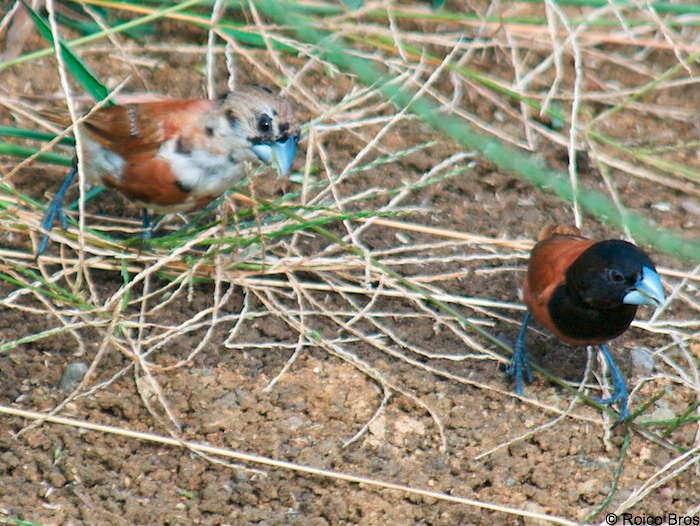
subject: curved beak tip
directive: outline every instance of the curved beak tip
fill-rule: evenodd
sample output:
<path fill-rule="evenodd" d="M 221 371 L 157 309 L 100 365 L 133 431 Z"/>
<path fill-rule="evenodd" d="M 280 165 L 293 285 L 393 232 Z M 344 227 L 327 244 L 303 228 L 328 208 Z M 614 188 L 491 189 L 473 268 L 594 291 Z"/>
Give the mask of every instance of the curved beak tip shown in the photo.
<path fill-rule="evenodd" d="M 296 153 L 299 136 L 289 136 L 286 140 L 276 142 L 269 144 L 258 144 L 251 147 L 256 156 L 264 163 L 269 164 L 274 161 L 280 175 L 284 176 L 289 172 L 293 163 Z"/>
<path fill-rule="evenodd" d="M 298 136 L 289 136 L 286 141 L 274 143 L 271 147 L 273 159 L 281 176 L 286 174 L 290 171 L 296 154 L 298 141 L 299 140 Z"/>
<path fill-rule="evenodd" d="M 643 267 L 642 272 L 642 278 L 635 284 L 635 288 L 624 296 L 623 303 L 637 305 L 650 305 L 656 307 L 661 306 L 665 300 L 665 296 L 662 284 L 658 273 L 653 269 L 649 267 Z"/>

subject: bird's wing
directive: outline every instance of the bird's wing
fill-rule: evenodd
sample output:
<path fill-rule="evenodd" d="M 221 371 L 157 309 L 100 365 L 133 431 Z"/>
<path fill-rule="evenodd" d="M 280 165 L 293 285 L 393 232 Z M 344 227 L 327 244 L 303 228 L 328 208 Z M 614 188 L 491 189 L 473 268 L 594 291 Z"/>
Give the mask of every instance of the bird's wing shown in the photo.
<path fill-rule="evenodd" d="M 108 106 L 97 110 L 82 121 L 81 126 L 92 138 L 104 147 L 119 154 L 126 155 L 157 150 L 164 142 L 181 134 L 183 130 L 191 130 L 201 117 L 202 112 L 209 110 L 215 103 L 204 99 L 179 100 L 168 99 L 158 101 Z M 47 119 L 63 126 L 70 126 L 70 118 L 65 114 L 47 111 L 42 113 Z"/>
<path fill-rule="evenodd" d="M 555 234 L 539 242 L 533 249 L 528 267 L 527 282 L 527 293 L 526 302 L 543 306 L 547 304 L 555 288 L 565 281 L 566 272 L 571 264 L 577 259 L 579 255 L 596 242 L 580 236 Z"/>

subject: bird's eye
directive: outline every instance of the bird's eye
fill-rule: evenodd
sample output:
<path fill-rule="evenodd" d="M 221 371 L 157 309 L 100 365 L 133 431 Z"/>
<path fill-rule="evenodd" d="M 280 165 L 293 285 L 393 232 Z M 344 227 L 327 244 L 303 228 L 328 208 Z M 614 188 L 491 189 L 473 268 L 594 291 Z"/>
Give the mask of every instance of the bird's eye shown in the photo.
<path fill-rule="evenodd" d="M 266 114 L 262 114 L 258 120 L 258 130 L 262 133 L 269 133 L 272 127 L 272 119 Z"/>
<path fill-rule="evenodd" d="M 621 283 L 625 281 L 625 277 L 622 273 L 615 269 L 609 269 L 608 271 L 608 275 L 610 279 L 613 283 Z"/>

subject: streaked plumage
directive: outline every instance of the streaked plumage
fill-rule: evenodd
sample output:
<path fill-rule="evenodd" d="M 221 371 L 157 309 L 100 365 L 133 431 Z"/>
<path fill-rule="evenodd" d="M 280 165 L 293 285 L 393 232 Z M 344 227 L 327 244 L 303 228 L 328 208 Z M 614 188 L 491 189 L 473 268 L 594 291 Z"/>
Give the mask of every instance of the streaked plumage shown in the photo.
<path fill-rule="evenodd" d="M 299 126 L 288 101 L 265 88 L 254 86 L 229 93 L 217 101 L 202 99 L 165 99 L 112 106 L 98 109 L 79 124 L 84 142 L 84 171 L 89 182 L 114 188 L 142 207 L 164 213 L 186 211 L 202 207 L 241 182 L 245 174 L 245 162 L 259 160 L 268 163 L 274 161 L 281 173 L 286 174 L 291 167 L 299 138 Z M 60 190 L 41 225 L 49 231 L 60 211 L 63 196 Z M 71 122 L 65 115 L 47 114 L 48 119 L 67 127 Z M 74 169 L 69 175 L 69 182 L 75 175 Z"/>

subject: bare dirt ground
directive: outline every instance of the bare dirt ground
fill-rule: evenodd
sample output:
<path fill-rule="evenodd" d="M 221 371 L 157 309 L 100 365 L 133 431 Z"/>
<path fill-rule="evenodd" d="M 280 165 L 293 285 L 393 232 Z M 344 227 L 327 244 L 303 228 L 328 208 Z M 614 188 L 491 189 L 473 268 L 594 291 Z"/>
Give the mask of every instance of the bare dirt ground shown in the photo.
<path fill-rule="evenodd" d="M 546 520 L 499 507 L 549 515 L 549 520 L 601 522 L 607 513 L 623 510 L 636 516 L 699 515 L 698 423 L 686 423 L 663 437 L 657 427 L 610 428 L 614 419 L 537 374 L 522 402 L 513 395 L 511 381 L 503 375 L 506 353 L 351 254 L 328 250 L 329 242 L 311 231 L 270 240 L 262 249 L 220 261 L 221 266 L 247 259 L 277 265 L 270 271 L 230 269 L 207 280 L 178 280 L 154 272 L 135 285 L 121 310 L 88 312 L 0 281 L 0 344 L 75 322 L 77 328 L 27 342 L 0 353 L 0 405 L 49 413 L 71 393 L 57 387 L 68 363 L 99 361 L 87 383 L 60 412 L 62 416 L 404 485 L 473 500 L 471 504 L 252 463 L 243 470 L 229 464 L 234 459 L 110 433 L 51 423 L 30 427 L 29 419 L 0 415 L 0 519 L 59 525 L 91 524 L 373 525 L 544 524 Z M 417 189 L 406 189 L 394 208 L 411 212 L 388 221 L 333 223 L 325 226 L 389 266 L 446 299 L 458 311 L 506 343 L 513 343 L 523 311 L 518 296 L 530 242 L 546 222 L 572 223 L 571 206 L 470 153 L 434 175 L 460 166 L 465 172 Z M 639 322 L 611 346 L 630 384 L 632 411 L 660 392 L 640 418 L 661 420 L 680 415 L 700 397 L 698 322 L 698 275 L 690 264 L 653 252 L 673 299 L 650 324 L 651 310 L 640 311 Z M 372 92 L 354 107 L 343 106 L 343 98 L 364 88 L 349 77 L 312 63 L 289 92 L 303 122 L 311 122 L 294 169 L 318 183 L 337 176 L 388 123 L 366 118 L 396 113 Z M 328 197 L 345 211 L 378 209 L 461 149 L 414 119 L 401 116 L 385 133 L 359 164 L 435 140 L 425 148 L 344 176 Z M 182 25 L 167 23 L 158 37 L 169 49 L 130 45 L 120 53 L 105 45 L 79 50 L 86 61 L 111 86 L 137 71 L 127 90 L 164 92 L 174 96 L 205 96 L 204 52 L 202 32 L 183 33 Z M 662 111 L 623 111 L 603 129 L 629 146 L 694 143 L 699 133 L 691 116 L 697 107 L 700 91 L 691 83 L 655 91 L 643 100 L 651 108 L 673 108 L 684 117 L 672 119 Z M 700 184 L 676 178 L 676 187 L 613 169 L 614 185 L 622 203 L 663 225 L 698 239 Z M 592 396 L 600 395 L 597 355 L 560 343 L 537 328 L 527 335 L 533 360 L 576 387 L 582 382 Z M 46 57 L 0 72 L 3 97 L 44 105 L 60 94 L 55 61 Z M 592 45 L 589 65 L 600 82 L 630 87 L 642 85 L 649 71 L 663 72 L 677 61 L 671 49 L 651 50 L 640 63 L 636 79 L 630 67 L 592 55 L 606 48 Z M 88 282 L 76 285 L 85 299 L 105 301 L 125 288 L 119 260 L 112 252 L 102 258 L 117 264 L 89 267 Z M 465 111 L 525 142 L 525 135 L 491 99 L 465 87 L 456 104 Z M 12 177 L 15 189 L 41 201 L 54 193 L 63 170 L 35 163 Z M 496 47 L 477 51 L 468 64 L 476 70 L 511 78 L 510 54 Z M 88 204 L 89 213 L 139 220 L 139 209 L 108 191 Z M 279 181 L 269 170 L 254 180 L 256 196 L 272 199 L 303 188 L 298 182 Z M 540 139 L 536 148 L 545 163 L 567 170 L 567 147 Z M 580 183 L 609 192 L 598 165 L 581 153 Z M 2 249 L 33 252 L 27 233 L 9 228 L 0 232 Z M 237 82 L 271 83 L 250 61 L 236 57 Z M 132 277 L 154 262 L 148 250 L 123 252 Z M 666 152 L 663 159 L 698 168 L 697 146 Z M 583 230 L 595 237 L 620 236 L 586 215 Z M 73 266 L 54 261 L 40 269 L 48 277 Z M 269 69 L 275 67 L 266 51 L 247 51 Z M 218 55 L 219 89 L 226 87 L 224 57 Z M 286 66 L 298 72 L 307 61 L 284 56 Z M 374 188 L 378 195 L 364 201 L 344 201 Z M 435 87 L 450 93 L 450 75 L 442 74 Z M 32 125 L 5 112 L 1 124 Z M 74 286 L 76 277 L 68 270 L 58 283 Z M 600 101 L 584 101 L 587 111 L 600 111 Z M 6 174 L 18 160 L 0 157 Z M 307 185 L 305 203 L 322 190 Z M 320 118 L 319 101 L 324 108 L 344 108 Z M 39 37 L 30 38 L 28 49 L 44 47 Z M 507 29 L 489 35 L 503 43 Z M 421 232 L 411 224 L 444 229 Z M 261 225 L 241 226 L 247 233 L 266 226 Z M 569 68 L 563 85 L 572 86 Z M 61 253 L 54 241 L 49 255 Z M 483 237 L 458 239 L 457 233 Z"/>

